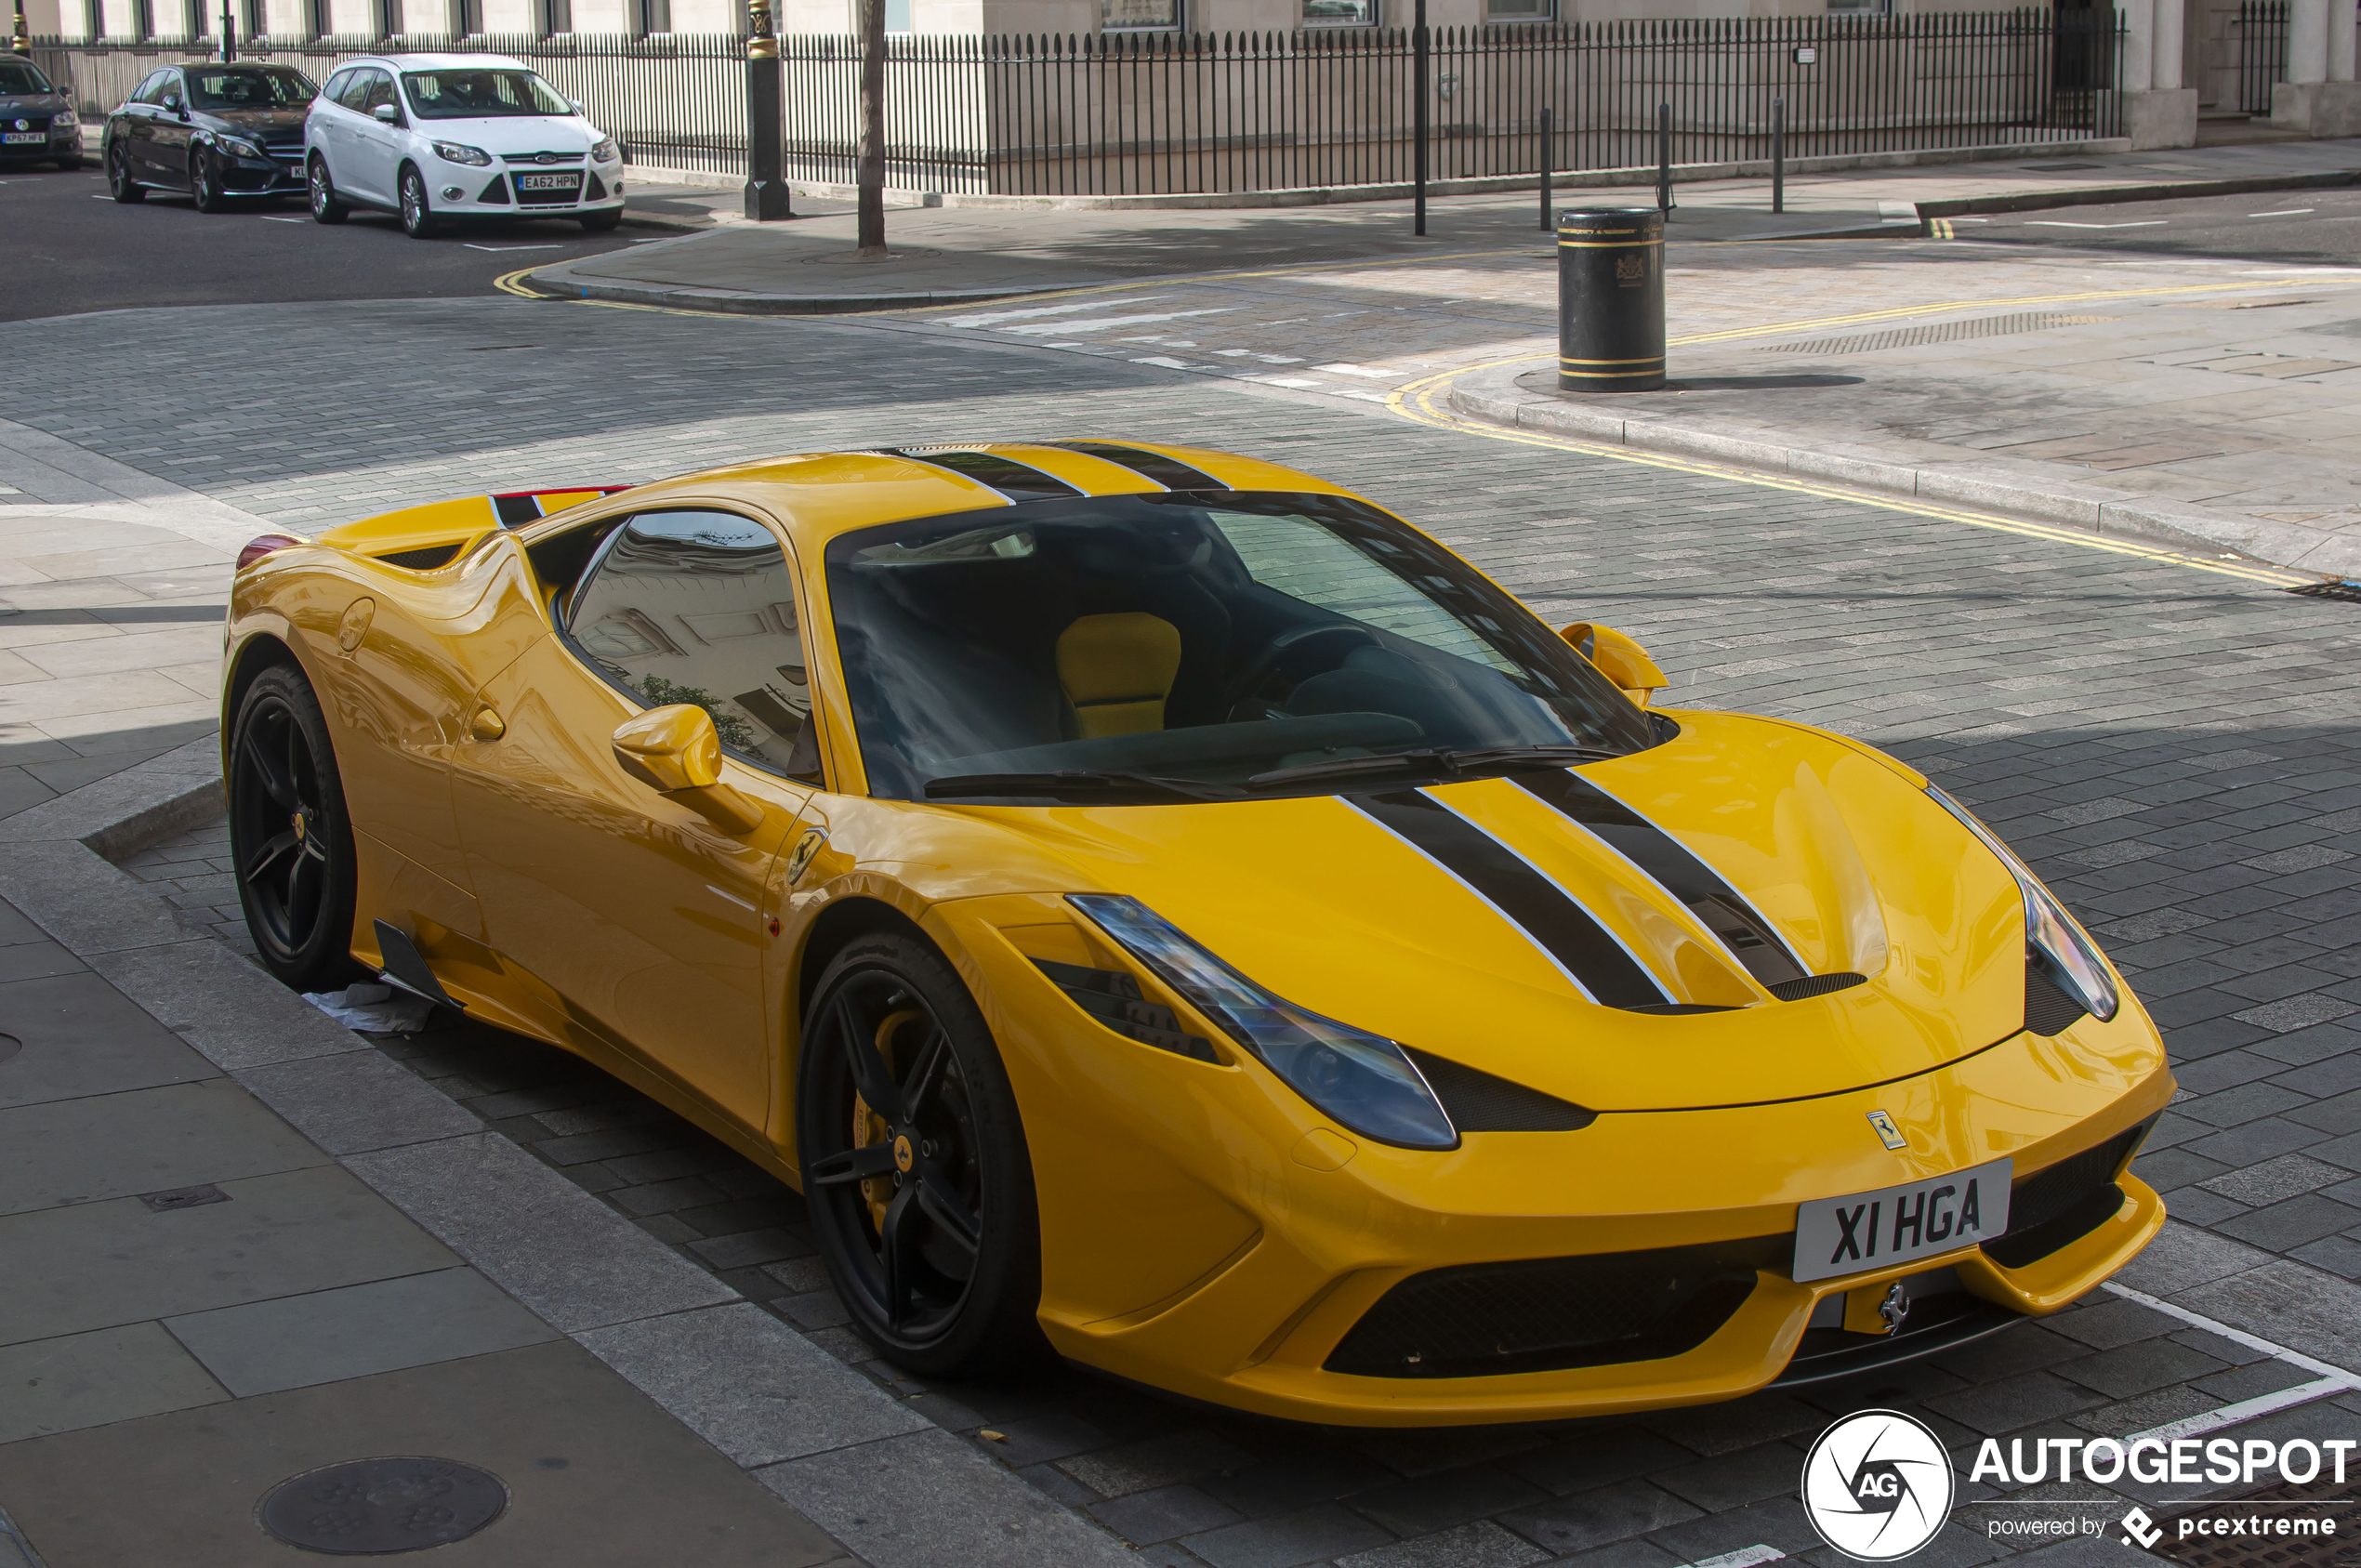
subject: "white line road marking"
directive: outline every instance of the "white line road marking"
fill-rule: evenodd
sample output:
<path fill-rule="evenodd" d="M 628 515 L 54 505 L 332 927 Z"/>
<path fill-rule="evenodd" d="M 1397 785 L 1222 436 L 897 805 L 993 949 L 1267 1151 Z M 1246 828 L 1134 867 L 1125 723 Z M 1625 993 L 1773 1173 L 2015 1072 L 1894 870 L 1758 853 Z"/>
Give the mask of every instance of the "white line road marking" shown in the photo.
<path fill-rule="evenodd" d="M 2130 1435 L 2122 1440 L 2127 1445 L 2135 1441 L 2151 1439 L 2165 1443 L 2198 1437 L 2269 1415 L 2352 1390 L 2358 1385 L 2352 1377 L 2341 1375 L 2299 1385 Z"/>
<path fill-rule="evenodd" d="M 929 324 L 957 327 L 987 327 L 1008 321 L 1071 314 L 1079 311 L 1115 307 L 1126 307 L 1167 297 L 1160 294 L 1116 299 L 1098 299 L 1055 306 L 1009 310 L 965 315 L 933 321 Z"/>
<path fill-rule="evenodd" d="M 1145 356 L 1133 358 L 1132 362 L 1147 364 L 1162 367 L 1186 370 L 1195 368 L 1184 362 L 1163 356 Z"/>
<path fill-rule="evenodd" d="M 2302 209 L 2282 209 L 2266 212 L 2249 214 L 2249 217 L 2267 217 L 2282 216 L 2294 216 L 2314 213 L 2316 209 L 2306 208 Z"/>
<path fill-rule="evenodd" d="M 1688 1568 L 1751 1568 L 1784 1560 L 1787 1555 L 1779 1549 L 1759 1544 L 1698 1561 Z"/>
<path fill-rule="evenodd" d="M 282 216 L 265 215 L 265 220 L 287 223 L 306 223 L 311 221 L 306 218 Z"/>
<path fill-rule="evenodd" d="M 1260 375 L 1248 375 L 1240 378 L 1261 383 L 1293 389 L 1327 390 L 1323 383 L 1299 377 L 1276 376 Z"/>
<path fill-rule="evenodd" d="M 2114 223 L 2086 223 L 2063 220 L 2027 220 L 2029 226 L 2043 226 L 2087 230 L 2106 230 L 2134 227 L 2161 226 L 2170 220 L 2143 220 Z"/>
<path fill-rule="evenodd" d="M 1244 307 L 1230 307 L 1160 313 L 1148 313 L 1033 323 L 1002 327 L 996 329 L 1006 334 L 1048 336 L 1076 331 L 1097 331 L 1118 326 L 1147 323 L 1233 312 Z"/>
<path fill-rule="evenodd" d="M 487 245 L 471 243 L 466 243 L 465 248 L 495 253 L 512 251 L 541 250 L 564 247 L 560 244 L 508 245 Z"/>
<path fill-rule="evenodd" d="M 1317 365 L 1312 367 L 1315 371 L 1377 378 L 1392 378 L 1397 373 L 1390 370 L 1371 368 L 1350 362 L 1336 362 Z"/>
<path fill-rule="evenodd" d="M 2165 1300 L 2115 1282 L 2106 1283 L 2107 1291 L 2203 1329 L 2318 1376 L 2343 1377 L 2361 1388 L 2361 1376 L 2292 1350 Z"/>

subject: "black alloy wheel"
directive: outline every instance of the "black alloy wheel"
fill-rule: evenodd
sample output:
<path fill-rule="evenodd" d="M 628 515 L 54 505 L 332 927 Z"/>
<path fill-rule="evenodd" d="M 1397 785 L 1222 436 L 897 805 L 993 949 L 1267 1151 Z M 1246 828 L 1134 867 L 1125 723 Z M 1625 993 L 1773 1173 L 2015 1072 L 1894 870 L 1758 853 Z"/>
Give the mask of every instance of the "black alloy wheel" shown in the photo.
<path fill-rule="evenodd" d="M 204 149 L 197 149 L 191 153 L 189 172 L 189 185 L 196 211 L 207 214 L 217 214 L 228 209 L 230 203 L 221 180 L 217 159 Z"/>
<path fill-rule="evenodd" d="M 1023 1130 L 996 1047 L 964 984 L 932 947 L 908 935 L 876 935 L 852 942 L 827 967 L 804 1025 L 798 1072 L 798 1125 L 807 1204 L 823 1258 L 857 1330 L 889 1359 L 923 1376 L 953 1376 L 1030 1361 L 1046 1347 L 1035 1318 L 1040 1294 L 1038 1216 Z"/>
<path fill-rule="evenodd" d="M 343 224 L 350 216 L 350 207 L 336 196 L 324 157 L 314 154 L 309 163 L 307 174 L 308 204 L 315 222 L 326 225 Z"/>
<path fill-rule="evenodd" d="M 119 142 L 109 148 L 106 157 L 106 173 L 110 194 L 115 202 L 127 204 L 144 202 L 147 190 L 134 181 L 128 167 L 127 153 Z"/>
<path fill-rule="evenodd" d="M 361 975 L 350 951 L 355 903 L 356 863 L 350 826 L 328 731 L 312 690 L 298 668 L 278 665 L 258 675 L 240 702 L 231 733 L 229 759 L 229 815 L 234 872 L 248 927 L 265 968 L 299 992 L 333 989 Z"/>
<path fill-rule="evenodd" d="M 428 199 L 428 194 L 422 177 L 415 167 L 408 167 L 402 172 L 399 184 L 401 222 L 404 231 L 411 238 L 422 239 L 432 236 L 440 226 Z"/>

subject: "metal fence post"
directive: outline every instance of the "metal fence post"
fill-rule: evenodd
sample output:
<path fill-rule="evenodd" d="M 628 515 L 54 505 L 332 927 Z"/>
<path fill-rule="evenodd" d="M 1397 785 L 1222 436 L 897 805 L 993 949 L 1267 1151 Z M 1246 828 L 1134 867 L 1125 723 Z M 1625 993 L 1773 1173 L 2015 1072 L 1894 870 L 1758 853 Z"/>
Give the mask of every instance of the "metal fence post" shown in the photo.
<path fill-rule="evenodd" d="M 1784 214 L 1785 99 L 1781 97 L 1774 99 L 1772 121 L 1773 202 L 1772 209 L 1774 214 Z"/>
<path fill-rule="evenodd" d="M 1413 35 L 1414 234 L 1421 237 L 1427 233 L 1427 192 L 1428 172 L 1430 46 L 1427 0 L 1416 0 Z"/>
<path fill-rule="evenodd" d="M 749 34 L 746 45 L 747 178 L 744 188 L 744 216 L 759 222 L 791 217 L 790 195 L 783 176 L 784 138 L 782 117 L 781 66 L 770 0 L 750 0 Z"/>
<path fill-rule="evenodd" d="M 1658 117 L 1658 173 L 1657 189 L 1659 211 L 1668 217 L 1674 207 L 1671 188 L 1671 112 L 1669 102 L 1660 102 Z"/>
<path fill-rule="evenodd" d="M 1538 187 L 1539 198 L 1539 227 L 1544 232 L 1552 231 L 1551 198 L 1551 180 L 1553 162 L 1552 112 L 1549 107 L 1542 107 L 1538 112 L 1539 139 L 1540 144 Z"/>

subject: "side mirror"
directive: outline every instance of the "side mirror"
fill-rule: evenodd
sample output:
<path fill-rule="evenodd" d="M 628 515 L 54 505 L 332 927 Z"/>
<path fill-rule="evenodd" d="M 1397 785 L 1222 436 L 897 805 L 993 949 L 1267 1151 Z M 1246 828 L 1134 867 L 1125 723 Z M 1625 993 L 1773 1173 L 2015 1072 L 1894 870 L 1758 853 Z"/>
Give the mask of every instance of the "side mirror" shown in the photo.
<path fill-rule="evenodd" d="M 587 117 L 587 111 L 582 100 L 568 99 L 574 115 Z"/>
<path fill-rule="evenodd" d="M 1635 640 L 1613 628 L 1594 623 L 1576 623 L 1562 628 L 1560 635 L 1638 705 L 1647 706 L 1655 692 L 1669 684 L 1668 677 Z"/>
<path fill-rule="evenodd" d="M 627 720 L 612 735 L 613 754 L 625 771 L 661 795 L 696 811 L 726 831 L 741 835 L 759 825 L 765 818 L 758 805 L 719 779 L 720 746 L 712 718 L 702 707 L 682 704 L 653 708 Z"/>
<path fill-rule="evenodd" d="M 163 108 L 184 118 L 187 117 L 185 107 L 178 93 L 172 93 L 165 96 L 162 101 Z"/>
<path fill-rule="evenodd" d="M 400 119 L 400 111 L 392 104 L 378 104 L 372 111 L 373 117 L 381 123 L 390 125 L 397 125 Z"/>

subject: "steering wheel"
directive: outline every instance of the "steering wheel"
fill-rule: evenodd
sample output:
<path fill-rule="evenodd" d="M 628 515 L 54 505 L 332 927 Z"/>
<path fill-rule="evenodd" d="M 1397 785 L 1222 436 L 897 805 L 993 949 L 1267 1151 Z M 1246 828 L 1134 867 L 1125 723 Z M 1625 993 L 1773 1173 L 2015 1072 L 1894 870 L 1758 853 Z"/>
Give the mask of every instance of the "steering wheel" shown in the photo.
<path fill-rule="evenodd" d="M 1285 661 L 1300 651 L 1331 639 L 1338 643 L 1334 657 L 1340 661 L 1353 647 L 1381 647 L 1374 634 L 1358 626 L 1329 623 L 1294 628 L 1274 638 L 1245 677 L 1234 682 L 1221 710 L 1226 712 L 1256 692 Z"/>

